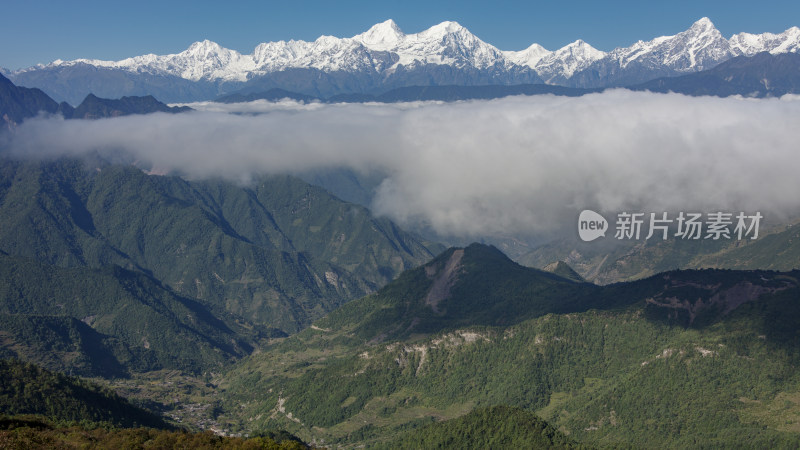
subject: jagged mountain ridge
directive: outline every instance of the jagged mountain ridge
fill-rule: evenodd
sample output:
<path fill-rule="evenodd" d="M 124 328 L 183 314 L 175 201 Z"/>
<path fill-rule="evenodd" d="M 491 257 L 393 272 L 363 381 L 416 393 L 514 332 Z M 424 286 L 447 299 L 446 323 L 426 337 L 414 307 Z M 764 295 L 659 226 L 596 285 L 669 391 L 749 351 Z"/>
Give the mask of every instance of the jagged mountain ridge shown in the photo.
<path fill-rule="evenodd" d="M 109 99 L 99 98 L 91 93 L 75 108 L 65 102 L 59 104 L 42 91 L 35 88 L 31 89 L 14 85 L 9 79 L 0 74 L 0 123 L 11 129 L 23 121 L 41 114 L 57 114 L 67 119 L 92 119 L 158 112 L 176 113 L 192 110 L 188 107 L 170 107 L 151 96 L 139 97 L 123 97 L 119 99 Z"/>
<path fill-rule="evenodd" d="M 33 117 L 42 112 L 53 114 L 59 113 L 70 112 L 72 107 L 65 103 L 59 104 L 39 89 L 34 88 L 32 89 L 16 86 L 7 78 L 0 74 L 0 123 L 4 123 L 8 127 L 12 127 L 21 122 L 27 118 Z"/>
<path fill-rule="evenodd" d="M 769 34 L 755 35 L 744 33 L 737 34 L 726 40 L 707 17 L 696 21 L 688 30 L 672 36 L 659 37 L 647 42 L 640 41 L 627 48 L 618 48 L 593 62 L 563 83 L 576 87 L 615 87 L 644 82 L 657 77 L 681 75 L 710 69 L 720 63 L 737 56 L 751 56 L 763 52 L 769 52 L 773 54 L 796 53 L 800 48 L 800 29 L 793 27 L 778 35 Z M 555 82 L 563 82 L 556 77 Z"/>
<path fill-rule="evenodd" d="M 696 72 L 707 69 L 735 56 L 749 56 L 765 51 L 775 54 L 800 51 L 800 28 L 793 27 L 780 34 L 759 34 L 739 33 L 726 40 L 708 18 L 702 18 L 685 31 L 672 36 L 663 36 L 606 52 L 597 50 L 581 39 L 552 52 L 535 43 L 522 51 L 503 51 L 483 41 L 457 22 L 443 22 L 419 33 L 406 34 L 391 20 L 376 24 L 367 31 L 350 38 L 323 36 L 312 42 L 290 40 L 259 44 L 251 54 L 242 54 L 208 40 L 196 42 L 183 52 L 166 55 L 149 54 L 116 61 L 85 59 L 54 62 L 8 73 L 17 84 L 40 87 L 58 100 L 86 96 L 69 79 L 89 81 L 98 96 L 112 96 L 152 94 L 169 102 L 208 99 L 245 88 L 252 88 L 252 92 L 280 88 L 305 94 L 327 96 L 343 93 L 369 93 L 407 85 L 548 83 L 576 87 L 605 87 L 644 82 L 655 78 Z"/>

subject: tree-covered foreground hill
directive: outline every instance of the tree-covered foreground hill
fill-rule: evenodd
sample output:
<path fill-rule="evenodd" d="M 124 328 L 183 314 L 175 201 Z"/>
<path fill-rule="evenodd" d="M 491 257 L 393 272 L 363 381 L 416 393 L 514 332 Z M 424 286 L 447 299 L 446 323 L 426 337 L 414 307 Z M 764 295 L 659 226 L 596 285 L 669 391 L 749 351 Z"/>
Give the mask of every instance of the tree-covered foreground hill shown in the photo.
<path fill-rule="evenodd" d="M 216 436 L 210 432 L 192 433 L 177 428 L 156 415 L 133 405 L 115 393 L 86 381 L 45 370 L 34 365 L 16 360 L 0 360 L 0 443 L 5 448 L 160 448 L 300 449 L 309 447 L 286 431 L 258 433 L 245 438 Z M 495 407 L 478 409 L 460 418 L 431 424 L 409 431 L 396 440 L 385 443 L 384 448 L 585 448 L 533 414 L 518 408 Z"/>
<path fill-rule="evenodd" d="M 309 446 L 286 432 L 268 433 L 247 438 L 218 436 L 210 431 L 192 433 L 168 423 L 158 415 L 136 406 L 113 392 L 90 382 L 43 369 L 35 365 L 17 360 L 0 360 L 0 448 L 52 449 L 87 448 L 98 449 L 179 449 L 183 448 L 202 449 L 303 449 Z"/>
<path fill-rule="evenodd" d="M 13 424 L 12 417 L 24 415 L 39 416 L 56 423 L 66 424 L 75 423 L 93 423 L 116 427 L 146 427 L 164 429 L 174 429 L 158 415 L 133 405 L 123 398 L 106 389 L 79 379 L 43 369 L 35 365 L 17 360 L 0 360 L 0 413 L 6 415 L 0 422 L 6 424 L 5 429 Z"/>
<path fill-rule="evenodd" d="M 797 272 L 704 270 L 667 272 L 643 280 L 601 287 L 518 266 L 492 247 L 474 245 L 461 249 L 450 249 L 424 266 L 407 272 L 378 292 L 345 305 L 302 332 L 242 361 L 228 373 L 222 386 L 229 401 L 226 415 L 246 429 L 285 427 L 306 440 L 331 444 L 384 445 L 432 422 L 459 417 L 477 408 L 504 405 L 535 413 L 574 441 L 593 446 L 676 447 L 727 447 L 774 448 L 800 445 L 800 409 L 797 368 L 800 358 L 800 290 Z"/>
<path fill-rule="evenodd" d="M 477 408 L 463 416 L 453 419 L 429 424 L 401 435 L 397 439 L 381 444 L 376 444 L 374 448 L 399 449 L 489 449 L 529 448 L 534 449 L 581 449 L 589 447 L 576 442 L 534 414 L 519 408 L 500 406 Z"/>

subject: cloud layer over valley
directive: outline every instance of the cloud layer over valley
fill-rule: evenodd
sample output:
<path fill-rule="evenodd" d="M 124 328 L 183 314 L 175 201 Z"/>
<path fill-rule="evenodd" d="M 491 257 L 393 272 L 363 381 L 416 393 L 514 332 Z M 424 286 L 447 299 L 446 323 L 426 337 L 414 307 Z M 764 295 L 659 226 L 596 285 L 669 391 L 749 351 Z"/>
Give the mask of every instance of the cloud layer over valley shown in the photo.
<path fill-rule="evenodd" d="M 38 157 L 129 152 L 133 158 L 162 171 L 175 171 L 193 178 L 220 177 L 243 182 L 261 173 L 297 173 L 343 166 L 360 172 L 377 171 L 388 174 L 374 197 L 373 210 L 404 223 L 425 223 L 444 236 L 531 235 L 567 228 L 573 233 L 578 211 L 587 208 L 608 212 L 712 211 L 758 211 L 775 217 L 800 213 L 800 97 L 760 100 L 637 93 L 620 90 L 574 98 L 549 96 L 513 97 L 498 100 L 449 103 L 304 105 L 295 103 L 195 104 L 196 112 L 173 115 L 157 114 L 97 120 L 32 119 L 20 125 L 0 150 L 6 155 Z"/>

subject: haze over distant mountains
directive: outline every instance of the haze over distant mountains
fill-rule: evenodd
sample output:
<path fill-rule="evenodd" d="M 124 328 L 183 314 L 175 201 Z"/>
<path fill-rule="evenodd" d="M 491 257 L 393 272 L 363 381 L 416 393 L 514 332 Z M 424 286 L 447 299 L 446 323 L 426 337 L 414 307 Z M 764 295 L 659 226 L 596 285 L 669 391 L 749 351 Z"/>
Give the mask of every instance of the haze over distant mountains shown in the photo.
<path fill-rule="evenodd" d="M 522 51 L 503 51 L 483 41 L 457 22 L 443 22 L 419 33 L 406 34 L 391 20 L 377 24 L 364 33 L 348 38 L 323 36 L 312 42 L 290 40 L 258 44 L 252 54 L 242 54 L 207 40 L 194 43 L 186 51 L 169 55 L 144 55 L 117 61 L 84 59 L 54 62 L 12 72 L 7 76 L 18 85 L 40 88 L 57 100 L 77 103 L 89 93 L 114 98 L 124 95 L 153 95 L 166 102 L 206 100 L 234 92 L 250 93 L 279 88 L 308 95 L 327 97 L 338 94 L 375 93 L 405 86 L 462 85 L 555 84 L 569 87 L 596 88 L 634 85 L 658 78 L 689 74 L 709 69 L 732 58 L 766 52 L 773 54 L 800 52 L 800 28 L 793 27 L 780 34 L 759 34 L 739 33 L 726 40 L 708 18 L 702 18 L 685 31 L 672 36 L 665 36 L 604 52 L 580 40 L 552 52 L 535 43 Z"/>

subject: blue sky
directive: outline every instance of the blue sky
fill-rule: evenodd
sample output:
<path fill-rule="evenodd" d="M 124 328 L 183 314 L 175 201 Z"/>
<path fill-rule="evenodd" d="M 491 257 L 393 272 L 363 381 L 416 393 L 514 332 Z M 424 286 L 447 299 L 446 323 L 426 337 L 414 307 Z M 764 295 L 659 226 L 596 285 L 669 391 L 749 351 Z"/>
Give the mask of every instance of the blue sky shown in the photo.
<path fill-rule="evenodd" d="M 739 32 L 780 32 L 792 26 L 800 26 L 800 2 L 796 1 L 604 1 L 541 2 L 531 1 L 455 1 L 425 2 L 416 0 L 362 1 L 241 1 L 237 2 L 187 1 L 81 1 L 3 0 L 0 22 L 0 66 L 11 70 L 60 59 L 92 58 L 114 60 L 147 53 L 163 54 L 180 52 L 197 40 L 209 39 L 246 54 L 260 42 L 295 39 L 312 40 L 323 34 L 346 37 L 360 33 L 376 23 L 392 17 L 406 33 L 417 32 L 445 20 L 456 20 L 483 40 L 503 50 L 520 50 L 535 42 L 553 50 L 581 38 L 603 51 L 629 45 L 638 40 L 681 32 L 702 16 L 708 16 L 726 37 Z"/>

